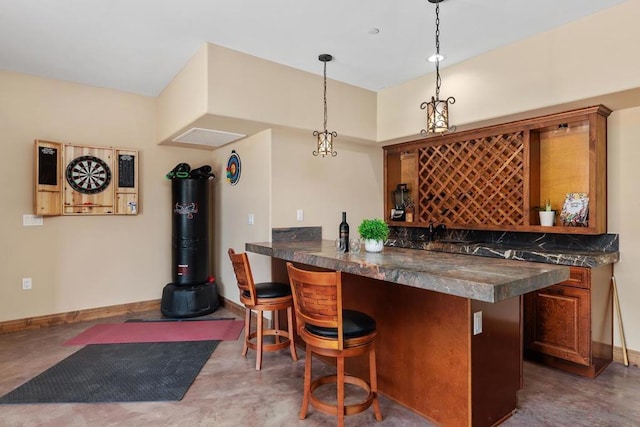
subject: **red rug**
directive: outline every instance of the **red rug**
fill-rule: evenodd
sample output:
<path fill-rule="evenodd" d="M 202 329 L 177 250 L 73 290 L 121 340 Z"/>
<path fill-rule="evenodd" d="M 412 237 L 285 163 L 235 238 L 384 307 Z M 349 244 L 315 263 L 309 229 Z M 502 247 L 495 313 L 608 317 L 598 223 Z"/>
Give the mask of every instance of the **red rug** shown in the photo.
<path fill-rule="evenodd" d="M 225 340 L 237 340 L 244 326 L 243 321 L 233 320 L 214 320 L 206 321 L 138 322 L 132 322 L 112 324 L 99 324 L 91 327 L 63 344 L 68 345 L 109 344 L 130 343 L 196 341 Z"/>

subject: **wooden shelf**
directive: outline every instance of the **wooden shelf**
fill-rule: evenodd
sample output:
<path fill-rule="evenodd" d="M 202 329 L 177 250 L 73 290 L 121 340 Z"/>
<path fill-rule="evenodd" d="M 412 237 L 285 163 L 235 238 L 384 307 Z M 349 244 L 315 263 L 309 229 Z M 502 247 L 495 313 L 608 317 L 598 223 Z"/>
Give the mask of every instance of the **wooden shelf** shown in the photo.
<path fill-rule="evenodd" d="M 406 184 L 415 203 L 414 222 L 389 221 L 392 225 L 421 226 L 431 223 L 443 223 L 453 229 L 507 230 L 575 234 L 601 234 L 606 232 L 606 120 L 611 111 L 602 105 L 456 133 L 437 136 L 385 147 L 385 211 L 388 216 L 394 205 L 393 192 L 399 184 Z M 567 193 L 586 192 L 589 197 L 589 220 L 588 227 L 540 226 L 537 209 L 550 199 L 554 209 L 560 211 Z"/>

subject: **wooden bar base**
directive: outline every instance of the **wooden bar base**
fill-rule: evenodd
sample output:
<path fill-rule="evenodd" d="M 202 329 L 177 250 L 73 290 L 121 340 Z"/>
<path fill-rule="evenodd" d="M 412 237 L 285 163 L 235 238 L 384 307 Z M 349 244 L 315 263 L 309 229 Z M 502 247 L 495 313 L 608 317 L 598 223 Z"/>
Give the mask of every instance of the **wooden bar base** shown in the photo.
<path fill-rule="evenodd" d="M 377 365 L 379 390 L 386 396 L 437 423 L 446 426 L 466 426 L 483 427 L 497 425 L 509 417 L 516 408 L 516 393 L 521 388 L 522 376 L 521 323 L 521 299 L 517 297 L 494 303 L 488 303 L 345 273 L 343 273 L 343 296 L 345 308 L 360 310 L 372 316 L 377 322 Z M 356 358 L 347 362 L 346 371 L 358 376 L 367 375 L 367 360 Z M 287 279 L 282 276 L 285 260 L 273 259 L 274 280 Z M 473 336 L 474 316 L 475 312 L 482 312 L 482 332 Z M 300 268 L 317 269 L 306 264 Z"/>

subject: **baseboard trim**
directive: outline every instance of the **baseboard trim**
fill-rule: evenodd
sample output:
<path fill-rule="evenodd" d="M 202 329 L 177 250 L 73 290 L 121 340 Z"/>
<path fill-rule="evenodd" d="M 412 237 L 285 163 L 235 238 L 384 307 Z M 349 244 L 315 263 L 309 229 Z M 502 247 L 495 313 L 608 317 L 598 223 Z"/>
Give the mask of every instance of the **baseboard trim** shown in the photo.
<path fill-rule="evenodd" d="M 37 329 L 52 326 L 68 324 L 127 314 L 132 314 L 154 310 L 160 310 L 160 304 L 161 300 L 154 300 L 103 307 L 47 315 L 0 322 L 0 334 Z"/>
<path fill-rule="evenodd" d="M 37 329 L 52 326 L 76 323 L 84 321 L 96 320 L 115 316 L 138 313 L 156 310 L 160 310 L 161 299 L 102 307 L 54 314 L 0 322 L 0 335 L 8 333 Z M 231 311 L 243 320 L 245 315 L 245 307 L 227 299 L 220 297 L 221 305 Z"/>
<path fill-rule="evenodd" d="M 245 309 L 244 305 L 241 305 L 225 298 L 224 297 L 220 297 L 220 299 L 222 306 L 232 312 L 239 317 L 239 318 L 244 319 L 245 315 Z"/>
<path fill-rule="evenodd" d="M 640 367 L 640 352 L 632 350 L 627 350 L 628 361 L 630 366 Z M 613 347 L 613 358 L 614 362 L 617 362 L 623 364 L 624 362 L 623 352 L 621 347 Z"/>

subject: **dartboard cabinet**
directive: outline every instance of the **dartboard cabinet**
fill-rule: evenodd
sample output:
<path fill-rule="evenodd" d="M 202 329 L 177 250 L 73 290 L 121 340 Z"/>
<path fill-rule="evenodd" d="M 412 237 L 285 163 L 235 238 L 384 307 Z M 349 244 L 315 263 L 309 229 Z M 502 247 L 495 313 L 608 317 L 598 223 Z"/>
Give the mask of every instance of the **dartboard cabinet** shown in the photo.
<path fill-rule="evenodd" d="M 65 144 L 51 141 L 35 140 L 35 185 L 34 210 L 37 215 L 49 216 L 62 215 L 108 215 L 112 214 L 135 215 L 139 212 L 138 185 L 138 150 L 132 149 Z"/>

